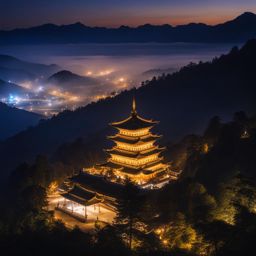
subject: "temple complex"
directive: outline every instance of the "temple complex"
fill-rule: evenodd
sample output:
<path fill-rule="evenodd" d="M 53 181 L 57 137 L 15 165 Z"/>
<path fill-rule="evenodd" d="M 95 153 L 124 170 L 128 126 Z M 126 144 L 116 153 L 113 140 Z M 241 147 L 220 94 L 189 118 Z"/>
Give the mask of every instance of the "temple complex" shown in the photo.
<path fill-rule="evenodd" d="M 136 108 L 136 102 L 133 98 L 131 113 L 129 117 L 121 121 L 109 124 L 117 130 L 116 134 L 107 138 L 114 142 L 114 146 L 110 149 L 106 150 L 108 157 L 105 163 L 96 165 L 90 168 L 85 168 L 78 174 L 70 179 L 73 188 L 61 194 L 63 199 L 59 204 L 57 208 L 82 220 L 87 220 L 90 212 L 92 217 L 98 219 L 103 216 L 102 212 L 105 211 L 108 217 L 112 214 L 114 219 L 116 208 L 116 201 L 122 194 L 122 189 L 127 178 L 142 189 L 159 189 L 171 180 L 176 180 L 179 173 L 172 171 L 170 164 L 165 162 L 161 154 L 165 148 L 158 146 L 156 142 L 161 136 L 153 134 L 151 130 L 158 122 L 153 120 L 145 119 L 138 115 Z"/>

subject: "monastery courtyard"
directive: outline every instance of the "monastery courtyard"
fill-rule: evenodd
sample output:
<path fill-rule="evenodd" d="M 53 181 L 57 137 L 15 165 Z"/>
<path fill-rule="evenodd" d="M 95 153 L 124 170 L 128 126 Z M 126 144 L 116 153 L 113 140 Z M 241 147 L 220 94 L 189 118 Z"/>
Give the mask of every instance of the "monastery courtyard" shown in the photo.
<path fill-rule="evenodd" d="M 65 224 L 66 227 L 71 229 L 77 226 L 78 227 L 83 231 L 86 232 L 93 232 L 95 228 L 96 221 L 98 225 L 103 226 L 114 221 L 115 216 L 114 212 L 107 209 L 103 206 L 100 206 L 100 211 L 98 207 L 92 206 L 87 208 L 87 221 L 83 222 L 75 218 L 67 213 L 61 211 L 57 209 L 56 208 L 57 205 L 65 199 L 62 196 L 57 193 L 53 195 L 48 196 L 48 210 L 50 211 L 54 211 L 54 218 L 61 221 Z M 76 212 L 79 212 L 79 209 L 76 209 Z"/>

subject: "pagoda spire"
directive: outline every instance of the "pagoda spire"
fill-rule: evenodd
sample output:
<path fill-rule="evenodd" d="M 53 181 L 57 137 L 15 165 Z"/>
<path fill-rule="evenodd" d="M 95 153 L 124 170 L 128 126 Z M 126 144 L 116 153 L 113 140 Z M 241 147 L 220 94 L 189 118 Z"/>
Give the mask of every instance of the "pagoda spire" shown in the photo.
<path fill-rule="evenodd" d="M 132 114 L 137 114 L 136 107 L 136 102 L 135 97 L 133 97 L 132 106 Z"/>

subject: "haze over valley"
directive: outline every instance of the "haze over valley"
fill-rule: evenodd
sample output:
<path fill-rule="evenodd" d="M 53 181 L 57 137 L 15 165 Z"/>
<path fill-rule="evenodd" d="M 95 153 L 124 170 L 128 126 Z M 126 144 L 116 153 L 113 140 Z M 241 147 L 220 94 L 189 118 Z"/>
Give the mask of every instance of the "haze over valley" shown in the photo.
<path fill-rule="evenodd" d="M 0 98 L 2 102 L 12 106 L 49 117 L 65 109 L 76 109 L 76 108 L 109 96 L 113 96 L 122 91 L 134 87 L 139 87 L 142 81 L 151 80 L 153 76 L 176 72 L 179 68 L 192 62 L 207 61 L 230 50 L 232 44 L 198 44 L 180 43 L 164 44 L 148 43 L 146 44 L 117 44 L 45 45 L 0 46 L 0 52 L 5 55 L 0 55 L 0 79 L 2 79 L 0 86 Z"/>

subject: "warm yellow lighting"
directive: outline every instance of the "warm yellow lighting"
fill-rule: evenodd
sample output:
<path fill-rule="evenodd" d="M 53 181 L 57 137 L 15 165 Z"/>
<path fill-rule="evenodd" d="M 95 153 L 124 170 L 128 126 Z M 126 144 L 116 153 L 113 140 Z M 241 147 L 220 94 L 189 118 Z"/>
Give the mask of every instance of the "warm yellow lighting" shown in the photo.
<path fill-rule="evenodd" d="M 166 168 L 168 166 L 166 164 L 160 163 L 158 164 L 157 164 L 149 168 L 146 168 L 146 170 L 156 171 L 157 170 L 162 168 Z"/>
<path fill-rule="evenodd" d="M 149 129 L 151 128 L 143 128 L 145 129 L 129 130 L 123 129 L 119 129 L 120 133 L 120 134 L 133 137 L 137 137 L 144 136 L 149 134 Z"/>
<path fill-rule="evenodd" d="M 99 72 L 98 75 L 99 76 L 105 76 L 109 75 L 114 71 L 109 69 L 108 70 L 104 70 Z"/>
<path fill-rule="evenodd" d="M 104 99 L 108 97 L 108 95 L 104 94 L 100 95 L 98 95 L 94 96 L 95 101 L 96 100 L 99 100 Z"/>
<path fill-rule="evenodd" d="M 206 143 L 204 143 L 203 146 L 203 151 L 204 153 L 208 153 L 209 151 L 209 145 Z"/>
<path fill-rule="evenodd" d="M 57 191 L 58 187 L 58 183 L 56 181 L 52 181 L 54 182 L 51 182 L 48 188 L 48 193 L 51 194 L 55 193 Z"/>
<path fill-rule="evenodd" d="M 152 146 L 153 148 L 154 141 L 151 141 L 151 142 L 136 144 L 129 144 L 120 142 L 116 142 L 118 150 L 119 149 L 121 149 L 131 151 L 137 152 L 146 150 L 151 148 Z"/>
<path fill-rule="evenodd" d="M 157 229 L 156 229 L 155 233 L 159 235 L 161 234 L 161 229 L 159 228 Z"/>
<path fill-rule="evenodd" d="M 159 153 L 155 154 L 138 159 L 134 158 L 127 157 L 114 154 L 111 154 L 111 160 L 115 162 L 123 164 L 130 165 L 137 167 L 144 165 L 148 163 L 153 162 L 159 159 L 158 154 Z"/>

